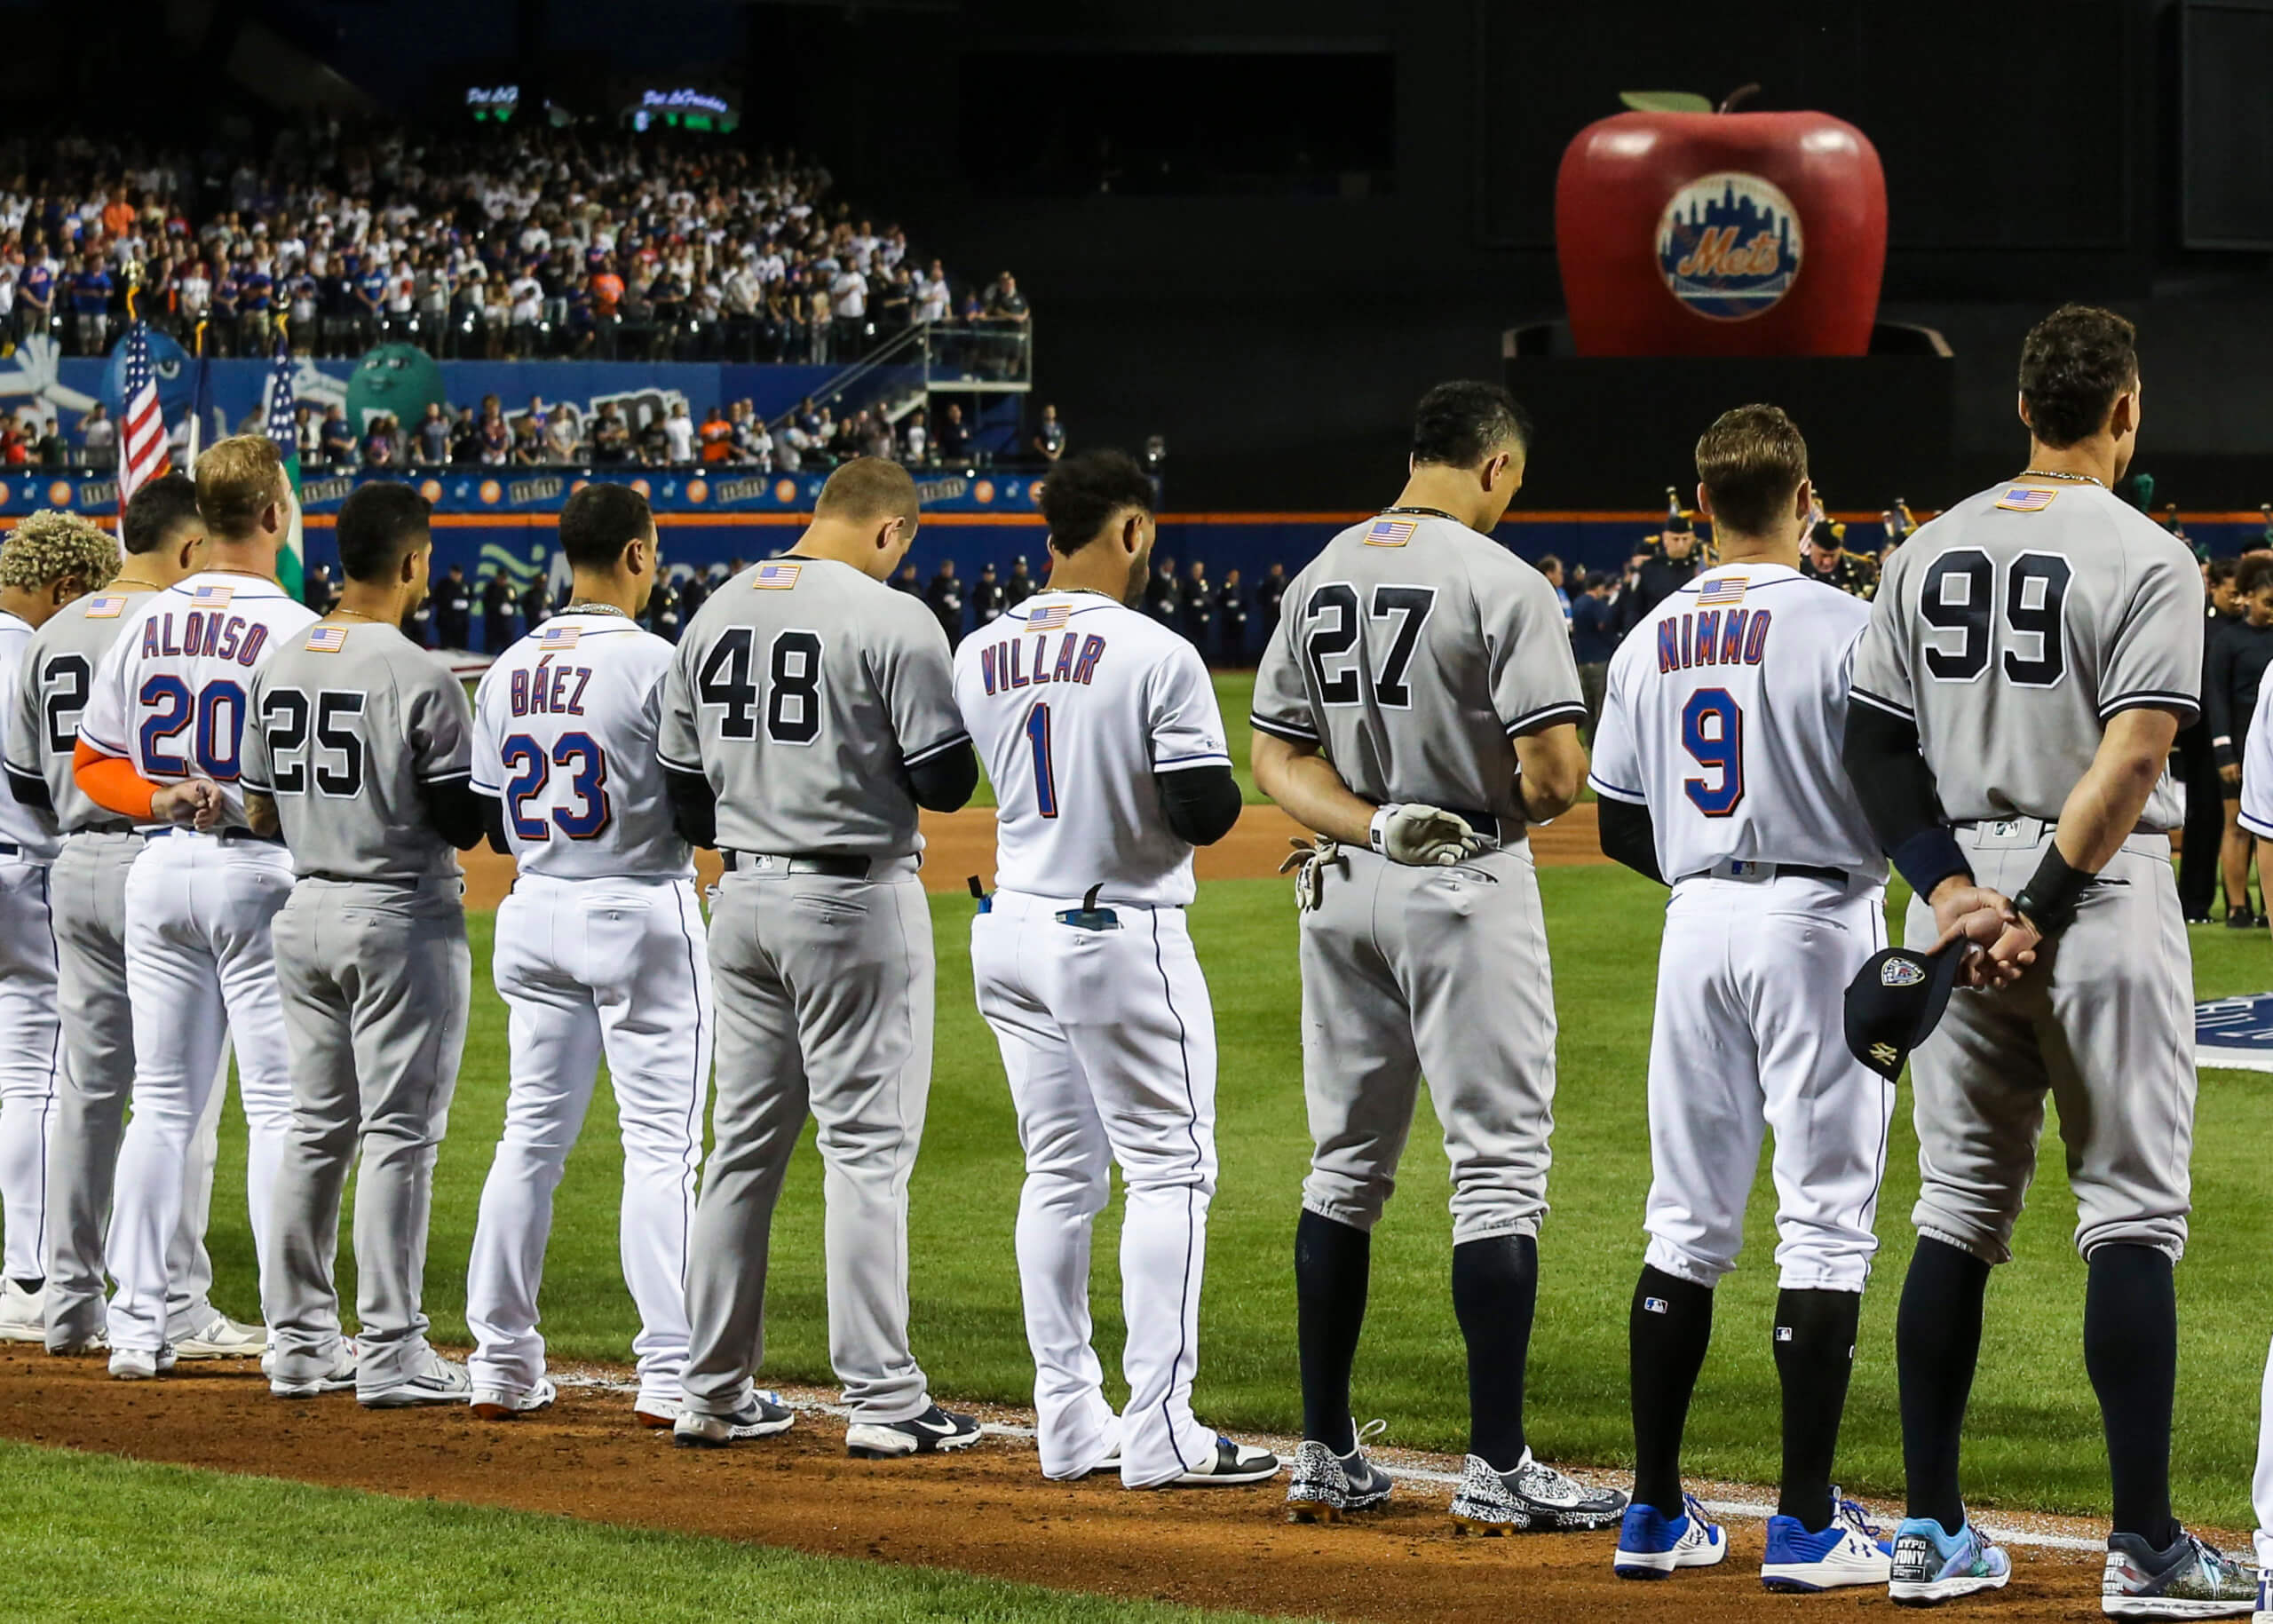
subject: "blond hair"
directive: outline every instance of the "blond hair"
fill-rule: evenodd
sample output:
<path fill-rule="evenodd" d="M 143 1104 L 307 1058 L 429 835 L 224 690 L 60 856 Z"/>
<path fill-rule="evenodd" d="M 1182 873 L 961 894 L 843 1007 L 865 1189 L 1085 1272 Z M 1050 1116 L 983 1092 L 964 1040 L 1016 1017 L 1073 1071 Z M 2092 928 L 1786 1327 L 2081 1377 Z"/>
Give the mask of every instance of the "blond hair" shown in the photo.
<path fill-rule="evenodd" d="M 218 541 L 249 538 L 263 511 L 277 500 L 282 478 L 282 460 L 276 444 L 264 434 L 242 434 L 219 440 L 197 457 L 194 472 L 198 507 L 210 536 Z"/>
<path fill-rule="evenodd" d="M 920 514 L 920 501 L 913 477 L 902 464 L 884 458 L 864 456 L 849 460 L 830 473 L 815 503 L 815 517 L 840 518 L 853 523 L 867 523 L 891 517 L 904 518 L 913 527 Z"/>
<path fill-rule="evenodd" d="M 40 510 L 18 523 L 0 542 L 0 587 L 37 590 L 67 580 L 75 580 L 90 592 L 106 587 L 120 570 L 120 545 L 108 533 L 87 519 L 53 510 Z"/>

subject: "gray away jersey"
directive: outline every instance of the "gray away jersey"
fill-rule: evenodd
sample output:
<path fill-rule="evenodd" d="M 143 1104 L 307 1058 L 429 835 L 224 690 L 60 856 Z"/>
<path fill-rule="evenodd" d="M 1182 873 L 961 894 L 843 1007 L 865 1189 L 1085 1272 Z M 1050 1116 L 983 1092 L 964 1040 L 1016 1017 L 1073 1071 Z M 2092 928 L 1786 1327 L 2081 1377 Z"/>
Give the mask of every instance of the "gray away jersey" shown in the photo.
<path fill-rule="evenodd" d="M 462 685 L 443 662 L 389 625 L 322 623 L 289 638 L 255 677 L 240 769 L 244 788 L 273 797 L 298 874 L 337 879 L 411 881 L 457 874 L 456 852 L 432 827 L 423 787 L 469 778 L 472 715 Z"/>
<path fill-rule="evenodd" d="M 96 804 L 78 786 L 72 768 L 78 725 L 90 694 L 93 674 L 144 592 L 115 589 L 74 599 L 53 615 L 32 636 L 6 721 L 6 762 L 17 772 L 44 778 L 60 831 L 67 834 L 91 828 L 124 830 L 131 822 Z"/>
<path fill-rule="evenodd" d="M 1379 804 L 1416 802 L 1522 820 L 1513 739 L 1554 725 L 1583 722 L 1586 712 L 1563 614 L 1545 578 L 1496 543 L 1449 519 L 1385 513 L 1342 531 L 1296 577 L 1286 595 L 1283 618 L 1260 663 L 1251 722 L 1257 730 L 1293 742 L 1319 745 L 1352 793 Z"/>
<path fill-rule="evenodd" d="M 2026 816 L 2054 821 L 2096 754 L 2108 719 L 2127 708 L 2165 708 L 2190 723 L 2198 712 L 2204 635 L 2204 589 L 2190 551 L 2142 513 L 2097 486 L 2022 479 L 1970 496 L 1917 531 L 1890 560 L 1855 659 L 1851 700 L 1916 722 L 1945 814 L 1956 823 Z M 2182 821 L 2182 799 L 2166 772 L 2146 804 L 2142 827 L 2164 831 Z"/>
<path fill-rule="evenodd" d="M 666 676 L 658 753 L 665 767 L 705 775 L 717 800 L 717 837 L 721 849 L 757 853 L 908 856 L 921 850 L 916 808 L 906 770 L 967 743 L 952 691 L 951 654 L 944 634 L 925 604 L 840 562 L 792 557 L 754 566 L 714 591 L 682 637 Z"/>

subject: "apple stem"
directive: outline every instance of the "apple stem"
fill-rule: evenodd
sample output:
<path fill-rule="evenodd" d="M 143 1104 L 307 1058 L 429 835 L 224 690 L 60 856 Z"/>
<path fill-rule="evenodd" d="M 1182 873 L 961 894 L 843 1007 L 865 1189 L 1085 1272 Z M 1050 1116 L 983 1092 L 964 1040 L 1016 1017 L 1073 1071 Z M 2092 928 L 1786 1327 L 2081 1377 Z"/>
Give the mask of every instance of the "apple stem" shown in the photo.
<path fill-rule="evenodd" d="M 1717 111 L 1721 114 L 1729 114 L 1737 108 L 1738 105 L 1758 93 L 1762 87 L 1755 83 L 1743 85 L 1729 93 L 1719 105 Z"/>

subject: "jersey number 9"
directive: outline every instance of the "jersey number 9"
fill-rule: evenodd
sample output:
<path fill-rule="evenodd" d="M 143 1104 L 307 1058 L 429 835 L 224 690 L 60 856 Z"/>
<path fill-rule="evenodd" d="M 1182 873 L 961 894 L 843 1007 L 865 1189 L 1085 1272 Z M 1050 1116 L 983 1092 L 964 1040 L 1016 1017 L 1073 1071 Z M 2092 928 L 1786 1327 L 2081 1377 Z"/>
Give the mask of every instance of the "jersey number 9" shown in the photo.
<path fill-rule="evenodd" d="M 1744 713 L 1726 689 L 1712 688 L 1695 691 L 1683 707 L 1682 715 L 1683 747 L 1699 764 L 1717 773 L 1717 782 L 1696 776 L 1684 780 L 1684 790 L 1692 803 L 1707 818 L 1730 817 L 1743 799 L 1745 790 L 1742 753 Z"/>

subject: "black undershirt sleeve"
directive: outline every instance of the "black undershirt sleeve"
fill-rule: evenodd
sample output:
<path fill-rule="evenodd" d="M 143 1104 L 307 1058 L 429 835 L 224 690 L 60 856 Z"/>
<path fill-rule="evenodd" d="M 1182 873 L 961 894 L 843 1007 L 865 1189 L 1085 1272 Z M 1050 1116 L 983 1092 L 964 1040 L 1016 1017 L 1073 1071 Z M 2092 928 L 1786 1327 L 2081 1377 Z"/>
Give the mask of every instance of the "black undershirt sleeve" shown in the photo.
<path fill-rule="evenodd" d="M 491 851 L 501 855 L 511 855 L 511 847 L 505 830 L 503 802 L 498 797 L 482 795 L 484 833 Z"/>
<path fill-rule="evenodd" d="M 448 844 L 459 850 L 469 850 L 483 841 L 487 820 L 485 805 L 494 807 L 497 803 L 474 791 L 468 781 L 461 778 L 422 784 L 420 788 L 430 822 Z"/>
<path fill-rule="evenodd" d="M 936 812 L 948 812 L 961 809 L 969 802 L 978 785 L 980 772 L 975 751 L 967 741 L 907 769 L 913 797 L 921 808 Z"/>
<path fill-rule="evenodd" d="M 663 768 L 666 790 L 675 827 L 681 837 L 693 846 L 706 848 L 717 847 L 716 796 L 705 774 L 677 770 L 666 764 Z"/>
<path fill-rule="evenodd" d="M 1878 840 L 1896 867 L 1921 897 L 1930 897 L 1936 884 L 1955 874 L 1971 879 L 1971 868 L 1951 830 L 1939 799 L 1934 774 L 1921 755 L 1916 723 L 1862 702 L 1849 703 L 1841 757 Z"/>
<path fill-rule="evenodd" d="M 53 809 L 50 791 L 44 778 L 36 773 L 24 773 L 11 765 L 4 770 L 8 786 L 15 800 L 22 804 L 51 812 Z"/>
<path fill-rule="evenodd" d="M 1667 883 L 1655 852 L 1653 823 L 1647 806 L 1604 796 L 1598 799 L 1598 840 L 1604 855 L 1657 883 Z"/>
<path fill-rule="evenodd" d="M 1211 845 L 1229 834 L 1241 812 L 1243 798 L 1231 767 L 1210 764 L 1155 774 L 1164 818 L 1173 834 L 1194 846 Z"/>

